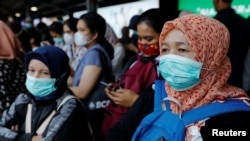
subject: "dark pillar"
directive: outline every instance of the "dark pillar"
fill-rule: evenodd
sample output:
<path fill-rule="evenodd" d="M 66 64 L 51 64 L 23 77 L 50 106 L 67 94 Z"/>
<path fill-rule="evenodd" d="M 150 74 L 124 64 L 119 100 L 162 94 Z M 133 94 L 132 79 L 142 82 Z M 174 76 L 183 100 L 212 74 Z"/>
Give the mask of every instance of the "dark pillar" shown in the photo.
<path fill-rule="evenodd" d="M 24 19 L 26 24 L 26 28 L 30 28 L 33 27 L 33 18 L 31 16 L 30 9 L 30 5 L 26 5 L 26 15 L 25 19 Z"/>
<path fill-rule="evenodd" d="M 97 12 L 97 0 L 87 0 L 87 11 L 90 12 Z"/>
<path fill-rule="evenodd" d="M 159 0 L 159 6 L 163 13 L 164 11 L 165 15 L 169 17 L 169 19 L 173 19 L 177 17 L 178 15 L 178 0 Z"/>

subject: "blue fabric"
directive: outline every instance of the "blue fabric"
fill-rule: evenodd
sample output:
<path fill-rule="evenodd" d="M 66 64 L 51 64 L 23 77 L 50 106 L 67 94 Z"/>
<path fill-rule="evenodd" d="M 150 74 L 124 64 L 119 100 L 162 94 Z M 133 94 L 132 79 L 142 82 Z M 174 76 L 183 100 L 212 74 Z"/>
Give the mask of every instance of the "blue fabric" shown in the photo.
<path fill-rule="evenodd" d="M 165 91 L 165 81 L 163 80 L 155 80 L 155 89 L 154 104 L 154 111 L 162 111 L 161 103 L 163 98 L 167 97 L 167 95 Z M 169 109 L 170 109 L 170 106 L 167 100 L 166 103 L 166 108 Z"/>
<path fill-rule="evenodd" d="M 103 47 L 99 44 L 95 44 L 94 46 L 89 49 L 83 57 L 79 64 L 78 65 L 75 72 L 73 83 L 72 85 L 75 86 L 79 86 L 77 85 L 81 82 L 80 81 L 82 74 L 84 68 L 89 65 L 95 65 L 93 66 L 103 67 L 101 61 L 101 57 L 99 53 L 96 49 L 98 49 L 104 52 L 105 55 L 108 60 L 109 58 L 106 52 Z M 109 64 L 109 68 L 111 65 L 112 64 Z M 109 60 L 108 62 L 110 62 Z"/>
<path fill-rule="evenodd" d="M 37 50 L 33 51 L 30 52 L 25 55 L 25 66 L 27 70 L 29 63 L 31 60 L 32 59 L 36 59 L 43 62 L 49 69 L 51 76 L 51 78 L 58 78 L 67 72 L 69 75 L 70 70 L 69 61 L 69 59 L 67 55 L 63 50 L 58 47 L 52 46 L 42 46 L 41 48 L 40 46 Z"/>
<path fill-rule="evenodd" d="M 150 140 L 155 141 L 165 141 L 163 140 L 172 141 L 181 141 L 185 140 L 185 128 L 188 124 L 217 115 L 231 112 L 240 111 L 250 111 L 250 106 L 245 103 L 241 100 L 236 99 L 228 100 L 222 103 L 218 102 L 211 103 L 195 109 L 187 111 L 182 113 L 182 117 L 181 120 L 178 114 L 173 114 L 169 108 L 166 109 L 166 111 L 160 109 L 161 99 L 164 98 L 164 95 L 167 96 L 164 85 L 164 80 L 156 80 L 155 85 L 156 91 L 154 100 L 155 104 L 154 112 L 153 112 L 144 118 L 138 127 L 133 136 L 132 141 L 146 141 Z M 159 91 L 159 88 L 164 89 Z"/>

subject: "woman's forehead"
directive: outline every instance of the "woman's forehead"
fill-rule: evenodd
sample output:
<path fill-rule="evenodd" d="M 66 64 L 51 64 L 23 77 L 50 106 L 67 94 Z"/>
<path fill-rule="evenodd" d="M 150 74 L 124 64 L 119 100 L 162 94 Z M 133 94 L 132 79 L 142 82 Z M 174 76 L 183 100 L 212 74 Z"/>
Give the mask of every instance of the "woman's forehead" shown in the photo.
<path fill-rule="evenodd" d="M 168 40 L 173 41 L 186 41 L 187 40 L 184 33 L 178 29 L 173 29 L 169 31 L 166 36 L 164 40 L 165 41 L 170 41 Z"/>

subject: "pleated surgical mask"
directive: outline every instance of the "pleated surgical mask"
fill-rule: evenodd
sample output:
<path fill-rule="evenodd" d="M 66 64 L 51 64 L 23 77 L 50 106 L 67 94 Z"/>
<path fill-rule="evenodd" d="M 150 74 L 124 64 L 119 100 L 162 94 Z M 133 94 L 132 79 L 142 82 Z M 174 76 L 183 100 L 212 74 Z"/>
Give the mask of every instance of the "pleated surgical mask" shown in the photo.
<path fill-rule="evenodd" d="M 49 96 L 51 94 L 55 91 L 56 91 L 55 84 L 56 80 L 55 78 L 51 79 L 53 78 L 39 78 L 33 77 L 29 75 L 25 75 L 27 76 L 27 78 L 25 83 L 26 87 L 31 94 L 37 99 L 39 100 L 44 98 L 45 97 Z"/>
<path fill-rule="evenodd" d="M 200 78 L 200 74 L 202 67 L 203 64 L 194 60 L 184 57 L 172 54 L 168 54 L 168 55 L 161 56 L 159 60 L 159 70 L 162 76 L 166 81 L 174 90 L 179 91 L 184 91 L 191 88 L 195 86 L 201 81 Z"/>

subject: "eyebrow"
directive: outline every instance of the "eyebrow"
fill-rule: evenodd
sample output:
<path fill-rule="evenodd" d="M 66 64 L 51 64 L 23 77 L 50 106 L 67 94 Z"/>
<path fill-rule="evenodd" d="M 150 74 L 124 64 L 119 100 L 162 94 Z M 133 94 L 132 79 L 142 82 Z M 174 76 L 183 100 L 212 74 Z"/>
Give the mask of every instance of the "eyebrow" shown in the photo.
<path fill-rule="evenodd" d="M 32 66 L 28 66 L 28 69 L 35 69 L 37 67 Z M 49 71 L 49 69 L 40 69 L 40 71 Z"/>

